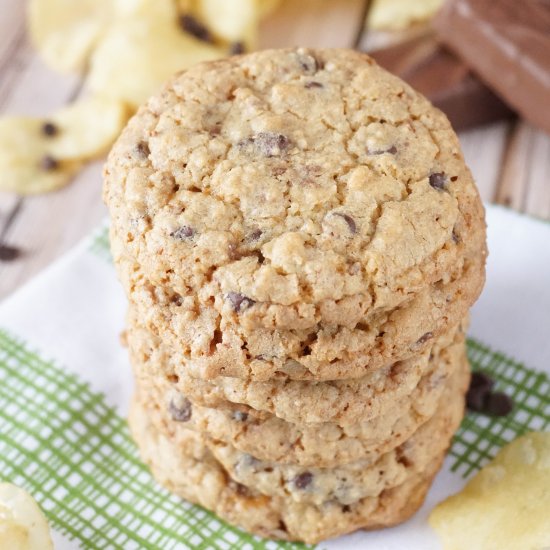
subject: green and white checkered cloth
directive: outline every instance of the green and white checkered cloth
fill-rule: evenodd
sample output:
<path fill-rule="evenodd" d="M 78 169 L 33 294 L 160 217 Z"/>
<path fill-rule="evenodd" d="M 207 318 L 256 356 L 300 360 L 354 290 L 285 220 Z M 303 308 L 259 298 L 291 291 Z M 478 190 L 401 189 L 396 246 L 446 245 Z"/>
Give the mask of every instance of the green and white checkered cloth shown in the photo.
<path fill-rule="evenodd" d="M 57 550 L 80 548 L 125 549 L 275 549 L 304 547 L 299 545 L 262 540 L 224 523 L 208 511 L 175 498 L 156 484 L 139 458 L 124 421 L 132 386 L 129 363 L 117 339 L 123 327 L 125 303 L 110 261 L 105 228 L 0 306 L 0 478 L 22 486 L 33 494 L 50 520 Z M 490 257 L 486 291 L 474 309 L 469 354 L 474 369 L 482 369 L 497 379 L 497 388 L 513 396 L 516 404 L 513 413 L 504 418 L 491 418 L 469 413 L 455 438 L 451 451 L 421 511 L 402 527 L 371 533 L 358 533 L 319 545 L 322 549 L 372 548 L 388 550 L 440 548 L 426 521 L 429 511 L 440 499 L 460 489 L 466 479 L 492 457 L 504 443 L 529 430 L 550 430 L 550 225 L 495 207 L 488 210 Z"/>

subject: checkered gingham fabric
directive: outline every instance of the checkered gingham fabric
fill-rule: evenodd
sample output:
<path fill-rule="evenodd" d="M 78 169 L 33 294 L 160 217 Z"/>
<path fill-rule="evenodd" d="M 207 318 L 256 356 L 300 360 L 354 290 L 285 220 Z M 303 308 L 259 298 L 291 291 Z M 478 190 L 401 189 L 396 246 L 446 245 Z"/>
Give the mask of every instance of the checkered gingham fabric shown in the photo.
<path fill-rule="evenodd" d="M 234 550 L 305 548 L 305 546 L 260 540 L 226 524 L 209 512 L 181 500 L 156 485 L 147 469 L 140 461 L 124 420 L 105 401 L 103 396 L 90 390 L 89 386 L 72 374 L 35 354 L 22 343 L 0 330 L 0 477 L 27 489 L 38 501 L 54 527 L 69 537 L 78 541 L 82 548 L 97 549 L 199 549 Z"/>
<path fill-rule="evenodd" d="M 306 548 L 302 545 L 261 540 L 226 524 L 209 512 L 181 500 L 159 487 L 141 462 L 124 420 L 107 404 L 103 395 L 95 392 L 74 374 L 35 353 L 26 343 L 0 329 L 0 477 L 28 489 L 40 504 L 54 527 L 85 549 L 129 549 L 265 549 Z M 496 379 L 496 387 L 514 398 L 515 408 L 511 414 L 500 419 L 469 413 L 455 437 L 450 453 L 451 469 L 465 478 L 476 471 L 495 455 L 501 446 L 529 430 L 550 430 L 550 380 L 547 374 L 534 371 L 470 339 L 468 349 L 473 369 L 483 371 Z M 108 228 L 104 226 L 97 231 L 88 248 L 98 257 L 110 262 Z"/>
<path fill-rule="evenodd" d="M 0 331 L 0 476 L 29 490 L 37 499 L 55 528 L 79 542 L 82 548 L 145 548 L 263 549 L 305 548 L 301 545 L 263 541 L 228 525 L 203 509 L 180 500 L 156 485 L 145 466 L 140 461 L 124 420 L 105 401 L 102 395 L 94 392 L 74 375 L 33 353 L 25 344 Z M 463 422 L 450 451 L 453 462 L 452 469 L 466 476 L 477 470 L 496 453 L 502 445 L 528 430 L 546 430 L 550 428 L 550 378 L 545 374 L 536 372 L 475 342 L 469 341 L 469 353 L 473 367 L 486 372 L 497 379 L 497 388 L 514 397 L 514 412 L 505 418 L 492 418 L 470 413 Z"/>

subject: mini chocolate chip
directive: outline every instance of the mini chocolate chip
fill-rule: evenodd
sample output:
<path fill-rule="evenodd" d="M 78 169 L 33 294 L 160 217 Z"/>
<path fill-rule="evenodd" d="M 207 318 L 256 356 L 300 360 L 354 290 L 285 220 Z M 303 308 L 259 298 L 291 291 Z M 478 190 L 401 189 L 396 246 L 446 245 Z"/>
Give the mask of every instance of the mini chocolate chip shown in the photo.
<path fill-rule="evenodd" d="M 282 134 L 270 132 L 261 132 L 239 143 L 240 146 L 245 146 L 251 143 L 259 152 L 259 153 L 268 158 L 281 155 L 290 145 L 290 140 Z"/>
<path fill-rule="evenodd" d="M 470 388 L 475 388 L 482 387 L 491 390 L 495 383 L 494 379 L 485 373 L 480 371 L 477 371 L 472 373 L 470 384 Z"/>
<path fill-rule="evenodd" d="M 485 387 L 481 386 L 475 387 L 470 386 L 467 393 L 466 398 L 466 402 L 468 409 L 477 412 L 482 412 L 485 410 L 486 400 L 489 390 Z"/>
<path fill-rule="evenodd" d="M 432 173 L 429 177 L 429 184 L 435 189 L 441 191 L 445 189 L 446 185 L 447 178 L 445 173 Z"/>
<path fill-rule="evenodd" d="M 182 226 L 176 230 L 170 233 L 170 236 L 178 240 L 182 241 L 186 239 L 192 238 L 195 234 L 195 232 L 193 228 L 189 226 L 185 225 Z"/>
<path fill-rule="evenodd" d="M 315 73 L 322 68 L 322 63 L 312 55 L 304 53 L 297 53 L 297 58 L 302 70 L 306 72 L 311 74 Z"/>
<path fill-rule="evenodd" d="M 135 147 L 135 150 L 138 155 L 142 158 L 147 158 L 150 154 L 150 149 L 148 143 L 144 141 L 140 141 Z"/>
<path fill-rule="evenodd" d="M 338 212 L 335 212 L 334 215 L 343 218 L 347 224 L 349 229 L 352 234 L 356 234 L 357 230 L 356 224 L 353 218 L 347 214 Z"/>
<path fill-rule="evenodd" d="M 324 87 L 322 83 L 315 81 L 309 81 L 304 85 L 306 89 L 318 88 L 322 88 Z"/>
<path fill-rule="evenodd" d="M 50 122 L 45 122 L 42 126 L 41 130 L 43 134 L 49 137 L 54 137 L 52 136 L 58 135 L 57 134 L 59 130 L 57 126 L 54 123 Z"/>
<path fill-rule="evenodd" d="M 390 154 L 395 155 L 397 152 L 397 148 L 393 145 L 386 149 L 371 150 L 367 150 L 368 155 L 373 155 Z"/>
<path fill-rule="evenodd" d="M 177 404 L 173 398 L 169 404 L 169 412 L 173 420 L 177 422 L 186 422 L 190 420 L 192 416 L 192 404 L 186 397 L 180 396 L 177 400 Z"/>
<path fill-rule="evenodd" d="M 188 14 L 184 14 L 179 17 L 179 23 L 181 28 L 186 32 L 190 34 L 198 39 L 202 41 L 208 42 L 212 42 L 212 37 L 209 31 L 206 26 L 205 26 L 194 17 Z"/>
<path fill-rule="evenodd" d="M 349 505 L 346 505 L 342 506 L 342 512 L 344 513 L 348 513 L 352 510 L 351 509 Z"/>
<path fill-rule="evenodd" d="M 253 305 L 256 302 L 242 294 L 235 292 L 229 292 L 226 296 L 235 312 L 239 313 L 247 309 Z"/>
<path fill-rule="evenodd" d="M 41 160 L 39 165 L 41 169 L 47 171 L 51 171 L 55 170 L 59 168 L 59 162 L 53 157 L 49 155 L 45 155 Z"/>
<path fill-rule="evenodd" d="M 500 392 L 496 392 L 487 394 L 487 400 L 485 406 L 485 412 L 492 416 L 506 416 L 512 411 L 514 406 L 513 401 L 509 396 L 504 393 Z"/>
<path fill-rule="evenodd" d="M 239 422 L 245 422 L 248 418 L 248 413 L 240 411 L 235 411 L 232 416 L 233 416 L 233 419 Z"/>
<path fill-rule="evenodd" d="M 249 490 L 246 486 L 242 484 L 234 481 L 232 486 L 235 491 L 235 492 L 241 496 L 249 496 Z"/>
<path fill-rule="evenodd" d="M 246 238 L 246 241 L 250 242 L 259 240 L 263 233 L 260 229 L 256 229 L 249 233 Z"/>
<path fill-rule="evenodd" d="M 245 53 L 245 46 L 243 42 L 241 41 L 236 41 L 231 44 L 229 50 L 229 54 L 232 55 L 239 55 Z"/>
<path fill-rule="evenodd" d="M 170 297 L 170 302 L 176 305 L 177 306 L 181 306 L 183 303 L 183 298 L 182 296 L 178 294 L 175 294 Z"/>
<path fill-rule="evenodd" d="M 4 261 L 7 262 L 12 261 L 18 258 L 21 254 L 21 250 L 15 247 L 8 245 L 0 243 L 0 261 Z"/>
<path fill-rule="evenodd" d="M 296 476 L 293 480 L 293 482 L 296 488 L 301 490 L 305 489 L 312 483 L 313 479 L 313 475 L 309 472 L 304 472 Z"/>
<path fill-rule="evenodd" d="M 433 333 L 432 332 L 428 332 L 423 335 L 417 340 L 416 344 L 423 344 L 429 340 L 433 337 Z"/>

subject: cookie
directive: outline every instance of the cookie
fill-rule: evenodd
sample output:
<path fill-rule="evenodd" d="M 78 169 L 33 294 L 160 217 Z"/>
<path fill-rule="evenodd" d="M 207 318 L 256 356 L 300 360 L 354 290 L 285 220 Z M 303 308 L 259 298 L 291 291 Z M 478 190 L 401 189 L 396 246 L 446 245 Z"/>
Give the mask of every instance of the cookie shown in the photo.
<path fill-rule="evenodd" d="M 360 323 L 354 328 L 335 325 L 317 326 L 315 331 L 303 330 L 257 329 L 247 332 L 242 326 L 224 322 L 212 308 L 200 306 L 196 298 L 181 299 L 137 276 L 133 281 L 131 295 L 132 312 L 150 332 L 159 336 L 171 349 L 175 360 L 186 363 L 189 374 L 196 378 L 212 378 L 220 375 L 260 381 L 272 378 L 289 378 L 299 380 L 324 380 L 360 377 L 373 370 L 410 357 L 428 348 L 438 336 L 460 322 L 479 293 L 483 284 L 483 260 L 466 265 L 463 276 L 446 284 L 439 283 L 420 293 L 403 306 L 390 312 L 381 313 L 370 324 Z"/>
<path fill-rule="evenodd" d="M 183 498 L 213 511 L 222 519 L 264 537 L 313 543 L 360 529 L 374 529 L 397 524 L 409 518 L 421 505 L 433 477 L 441 465 L 443 455 L 437 458 L 420 474 L 411 474 L 404 483 L 372 497 L 366 497 L 351 505 L 340 504 L 336 501 L 329 501 L 320 506 L 314 504 L 298 502 L 289 497 L 268 497 L 233 480 L 204 443 L 199 433 L 186 429 L 180 447 L 151 424 L 149 410 L 139 402 L 133 401 L 129 421 L 132 434 L 138 445 L 143 460 L 149 465 L 156 480 L 172 492 Z"/>
<path fill-rule="evenodd" d="M 154 286 L 167 288 L 182 300 L 197 299 L 199 308 L 212 305 L 222 319 L 250 330 L 256 328 L 313 329 L 319 325 L 353 328 L 400 306 L 433 284 L 447 282 L 461 273 L 465 261 L 485 256 L 485 229 L 483 208 L 457 139 L 445 116 L 406 84 L 377 66 L 367 55 L 353 51 L 288 49 L 262 52 L 198 65 L 175 77 L 162 92 L 141 108 L 114 146 L 105 169 L 104 197 L 111 213 L 115 264 L 126 254 Z"/>
<path fill-rule="evenodd" d="M 331 468 L 305 467 L 294 464 L 283 464 L 273 461 L 265 461 L 243 452 L 224 442 L 205 436 L 203 441 L 233 480 L 268 496 L 289 496 L 297 502 L 308 502 L 319 505 L 332 500 L 349 505 L 367 496 L 376 496 L 386 489 L 402 484 L 411 474 L 423 472 L 433 460 L 445 451 L 463 416 L 464 408 L 464 395 L 457 391 L 450 399 L 440 403 L 435 415 L 407 440 L 402 444 L 389 452 L 365 458 L 355 462 Z M 170 412 L 161 405 L 159 412 L 165 416 L 155 427 L 170 437 L 170 431 L 175 442 L 183 437 L 173 432 L 189 431 L 185 422 L 174 420 Z M 153 423 L 160 418 L 152 414 Z"/>
<path fill-rule="evenodd" d="M 387 413 L 395 404 L 407 398 L 424 376 L 432 376 L 436 370 L 443 379 L 464 352 L 464 327 L 457 327 L 435 340 L 433 346 L 422 353 L 411 358 L 374 371 L 361 378 L 328 382 L 277 380 L 255 382 L 226 377 L 219 377 L 210 381 L 195 378 L 189 375 L 186 364 L 174 362 L 170 348 L 138 325 L 134 316 L 134 323 L 130 322 L 128 334 L 129 351 L 134 365 L 147 365 L 142 369 L 143 376 L 154 376 L 163 369 L 177 379 L 176 388 L 193 402 L 210 407 L 227 407 L 233 404 L 244 405 L 256 411 L 267 412 L 287 421 L 300 424 L 322 422 L 330 422 L 343 426 L 371 420 Z"/>
<path fill-rule="evenodd" d="M 398 403 L 384 415 L 369 421 L 343 427 L 329 422 L 300 425 L 290 423 L 268 414 L 258 415 L 247 406 L 230 409 L 204 407 L 196 404 L 174 389 L 174 383 L 163 377 L 152 378 L 142 378 L 138 371 L 136 375 L 137 390 L 142 400 L 156 404 L 156 409 L 152 413 L 152 422 L 158 426 L 163 425 L 165 431 L 178 437 L 177 425 L 203 433 L 216 440 L 222 441 L 243 452 L 252 455 L 261 460 L 312 467 L 337 467 L 356 461 L 371 461 L 376 457 L 399 446 L 408 439 L 446 403 L 452 400 L 455 395 L 464 395 L 469 385 L 470 371 L 464 348 L 456 364 L 445 367 L 446 378 L 436 371 L 423 379 L 407 398 Z"/>

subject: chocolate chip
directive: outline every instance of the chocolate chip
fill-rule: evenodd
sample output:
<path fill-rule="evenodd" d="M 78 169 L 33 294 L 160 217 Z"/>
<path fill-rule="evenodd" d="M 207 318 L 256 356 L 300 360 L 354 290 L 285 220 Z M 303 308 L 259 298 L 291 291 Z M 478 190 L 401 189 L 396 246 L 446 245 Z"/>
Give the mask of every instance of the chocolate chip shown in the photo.
<path fill-rule="evenodd" d="M 183 304 L 183 298 L 182 296 L 178 294 L 175 294 L 170 297 L 170 303 L 174 304 L 179 307 L 180 306 Z"/>
<path fill-rule="evenodd" d="M 285 152 L 290 146 L 290 140 L 282 134 L 270 132 L 261 132 L 239 143 L 240 147 L 252 144 L 259 153 L 268 158 L 278 156 Z"/>
<path fill-rule="evenodd" d="M 187 422 L 191 419 L 192 415 L 192 405 L 190 401 L 186 398 L 182 396 L 178 396 L 178 397 L 171 400 L 169 404 L 169 412 L 173 420 L 177 422 Z"/>
<path fill-rule="evenodd" d="M 45 155 L 41 160 L 39 165 L 41 169 L 47 171 L 51 171 L 55 170 L 59 168 L 59 161 L 58 161 L 53 157 L 49 155 Z"/>
<path fill-rule="evenodd" d="M 356 234 L 357 230 L 356 224 L 353 218 L 347 214 L 338 212 L 335 212 L 334 215 L 343 218 L 347 224 L 349 229 L 352 234 Z"/>
<path fill-rule="evenodd" d="M 318 88 L 322 88 L 324 87 L 322 83 L 315 81 L 309 81 L 303 86 L 307 89 Z"/>
<path fill-rule="evenodd" d="M 509 414 L 513 409 L 513 402 L 511 398 L 504 393 L 500 392 L 494 392 L 488 394 L 485 409 L 486 413 L 492 416 L 505 416 Z"/>
<path fill-rule="evenodd" d="M 260 229 L 256 229 L 247 235 L 246 240 L 248 242 L 258 241 L 262 235 L 263 234 L 261 230 Z"/>
<path fill-rule="evenodd" d="M 249 496 L 249 490 L 246 486 L 242 484 L 237 482 L 232 482 L 232 487 L 235 491 L 235 492 L 241 496 Z"/>
<path fill-rule="evenodd" d="M 241 41 L 236 41 L 231 44 L 229 50 L 229 54 L 232 55 L 239 55 L 245 53 L 245 46 L 243 42 Z"/>
<path fill-rule="evenodd" d="M 445 173 L 432 173 L 429 177 L 429 184 L 435 189 L 440 191 L 444 190 L 446 186 L 447 178 Z"/>
<path fill-rule="evenodd" d="M 432 338 L 433 338 L 433 333 L 431 332 L 427 332 L 418 339 L 416 343 L 420 345 L 423 344 Z"/>
<path fill-rule="evenodd" d="M 256 302 L 242 294 L 235 292 L 229 292 L 226 296 L 235 312 L 239 313 L 247 309 L 253 305 Z"/>
<path fill-rule="evenodd" d="M 141 141 L 135 146 L 135 150 L 138 155 L 142 158 L 147 158 L 150 154 L 150 149 L 148 143 L 144 141 Z"/>
<path fill-rule="evenodd" d="M 313 475 L 309 472 L 303 472 L 294 478 L 293 482 L 295 487 L 302 490 L 305 489 L 312 483 L 313 479 Z"/>
<path fill-rule="evenodd" d="M 12 261 L 18 258 L 21 254 L 21 250 L 15 247 L 8 245 L 0 243 L 0 261 L 4 261 L 7 262 Z"/>
<path fill-rule="evenodd" d="M 239 422 L 245 422 L 248 418 L 248 413 L 240 411 L 235 411 L 232 416 L 234 420 L 238 421 Z"/>
<path fill-rule="evenodd" d="M 344 513 L 348 513 L 352 510 L 351 509 L 349 505 L 346 505 L 342 506 L 342 512 Z"/>
<path fill-rule="evenodd" d="M 466 402 L 468 409 L 477 412 L 484 412 L 485 408 L 486 400 L 488 393 L 488 389 L 481 386 L 479 387 L 469 387 L 466 397 Z"/>
<path fill-rule="evenodd" d="M 184 225 L 169 234 L 175 239 L 183 241 L 183 240 L 191 238 L 196 234 L 193 228 L 187 225 Z"/>
<path fill-rule="evenodd" d="M 489 376 L 485 373 L 479 371 L 473 372 L 466 398 L 468 408 L 473 411 L 493 416 L 504 416 L 511 412 L 513 408 L 513 400 L 508 396 L 501 392 L 492 392 L 495 383 L 494 379 Z"/>
<path fill-rule="evenodd" d="M 495 383 L 494 379 L 485 373 L 480 371 L 477 371 L 472 373 L 470 384 L 470 388 L 484 388 L 488 390 L 492 389 Z"/>
<path fill-rule="evenodd" d="M 312 55 L 304 53 L 297 53 L 298 64 L 299 63 L 302 70 L 310 74 L 315 73 L 322 68 L 322 63 Z"/>
<path fill-rule="evenodd" d="M 41 130 L 43 134 L 49 137 L 52 137 L 58 134 L 59 129 L 58 128 L 54 123 L 50 122 L 45 122 L 42 126 Z"/>
<path fill-rule="evenodd" d="M 393 145 L 386 149 L 370 150 L 369 148 L 366 152 L 370 155 L 374 155 L 389 154 L 395 155 L 397 152 L 397 148 Z"/>
<path fill-rule="evenodd" d="M 188 14 L 184 14 L 179 17 L 179 22 L 180 26 L 184 31 L 202 41 L 208 42 L 212 42 L 212 38 L 211 34 L 207 28 L 193 16 Z"/>

